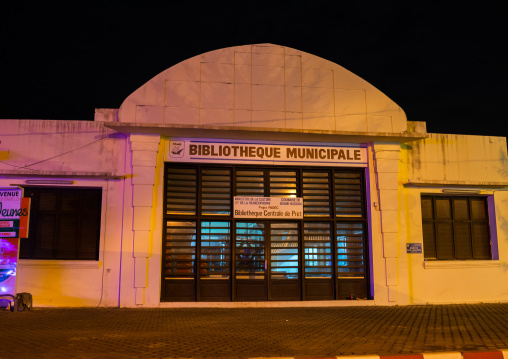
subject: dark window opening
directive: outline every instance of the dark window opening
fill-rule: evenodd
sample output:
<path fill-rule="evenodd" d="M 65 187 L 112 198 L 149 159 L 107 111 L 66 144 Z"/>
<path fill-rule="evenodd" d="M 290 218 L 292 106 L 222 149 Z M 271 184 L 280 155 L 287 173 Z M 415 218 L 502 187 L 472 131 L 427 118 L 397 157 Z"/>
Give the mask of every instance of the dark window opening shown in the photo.
<path fill-rule="evenodd" d="M 437 196 L 425 195 L 421 197 L 424 258 L 430 260 L 487 260 L 492 258 L 488 212 L 487 198 L 478 196 Z"/>
<path fill-rule="evenodd" d="M 99 260 L 99 250 L 101 219 L 102 190 L 93 188 L 65 188 L 25 187 L 23 196 L 31 198 L 31 205 L 29 238 L 21 239 L 19 259 L 73 260 Z"/>

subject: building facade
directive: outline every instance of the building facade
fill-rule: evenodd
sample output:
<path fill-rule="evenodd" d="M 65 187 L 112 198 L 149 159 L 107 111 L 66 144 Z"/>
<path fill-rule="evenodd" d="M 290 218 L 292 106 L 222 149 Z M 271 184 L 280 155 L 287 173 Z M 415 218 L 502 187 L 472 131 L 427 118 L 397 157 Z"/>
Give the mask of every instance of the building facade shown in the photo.
<path fill-rule="evenodd" d="M 495 137 L 427 133 L 425 123 L 408 121 L 402 109 L 369 83 L 336 64 L 304 52 L 270 43 L 221 49 L 190 58 L 157 75 L 125 99 L 119 109 L 96 109 L 95 121 L 1 120 L 0 141 L 0 187 L 18 186 L 24 189 L 24 196 L 32 199 L 29 237 L 21 240 L 17 276 L 18 292 L 31 292 L 36 306 L 105 306 L 138 307 L 281 305 L 394 305 L 508 301 L 507 267 L 508 253 L 508 159 L 505 138 Z"/>

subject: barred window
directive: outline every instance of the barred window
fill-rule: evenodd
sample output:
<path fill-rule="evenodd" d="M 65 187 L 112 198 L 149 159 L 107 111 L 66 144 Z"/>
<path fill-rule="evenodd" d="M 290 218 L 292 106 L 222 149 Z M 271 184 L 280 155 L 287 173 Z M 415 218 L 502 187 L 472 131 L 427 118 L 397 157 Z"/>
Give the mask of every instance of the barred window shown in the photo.
<path fill-rule="evenodd" d="M 457 196 L 423 195 L 421 199 L 424 255 L 424 259 L 435 260 L 484 260 L 492 258 L 491 251 L 490 233 L 488 213 L 487 198 L 478 196 Z"/>
<path fill-rule="evenodd" d="M 32 198 L 31 205 L 29 238 L 21 239 L 20 252 L 20 259 L 46 259 L 69 260 L 99 260 L 99 248 L 101 221 L 102 190 L 94 188 L 61 188 L 39 187 L 25 187 L 23 196 Z"/>

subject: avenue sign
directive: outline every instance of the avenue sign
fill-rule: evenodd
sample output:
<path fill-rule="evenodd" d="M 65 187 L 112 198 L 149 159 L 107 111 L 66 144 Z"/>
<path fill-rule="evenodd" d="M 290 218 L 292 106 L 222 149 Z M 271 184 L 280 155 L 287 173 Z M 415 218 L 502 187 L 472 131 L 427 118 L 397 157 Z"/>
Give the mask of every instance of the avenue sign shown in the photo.
<path fill-rule="evenodd" d="M 0 238 L 28 238 L 28 230 L 30 206 L 30 198 L 23 198 L 23 189 L 19 188 L 0 188 Z"/>

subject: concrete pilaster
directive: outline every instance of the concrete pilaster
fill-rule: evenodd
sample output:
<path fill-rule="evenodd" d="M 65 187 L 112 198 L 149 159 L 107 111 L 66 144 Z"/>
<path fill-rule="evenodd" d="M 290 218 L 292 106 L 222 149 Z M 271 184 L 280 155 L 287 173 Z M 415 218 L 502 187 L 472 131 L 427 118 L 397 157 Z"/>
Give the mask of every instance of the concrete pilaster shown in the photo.
<path fill-rule="evenodd" d="M 131 134 L 130 139 L 132 158 L 133 222 L 134 241 L 133 246 L 134 270 L 135 304 L 144 304 L 144 290 L 147 286 L 147 270 L 149 254 L 150 238 L 152 227 L 152 215 L 153 195 L 155 180 L 155 172 L 157 161 L 157 156 L 160 140 L 160 135 L 140 134 Z"/>
<path fill-rule="evenodd" d="M 388 294 L 388 302 L 394 302 L 398 299 L 396 297 L 398 281 L 398 232 L 399 228 L 398 219 L 398 199 L 397 195 L 398 189 L 399 156 L 400 148 L 400 144 L 388 144 L 374 143 L 374 153 L 376 177 L 376 184 L 378 192 L 378 198 L 381 221 L 381 229 L 383 244 L 383 255 L 385 262 L 385 267 L 386 283 Z"/>

